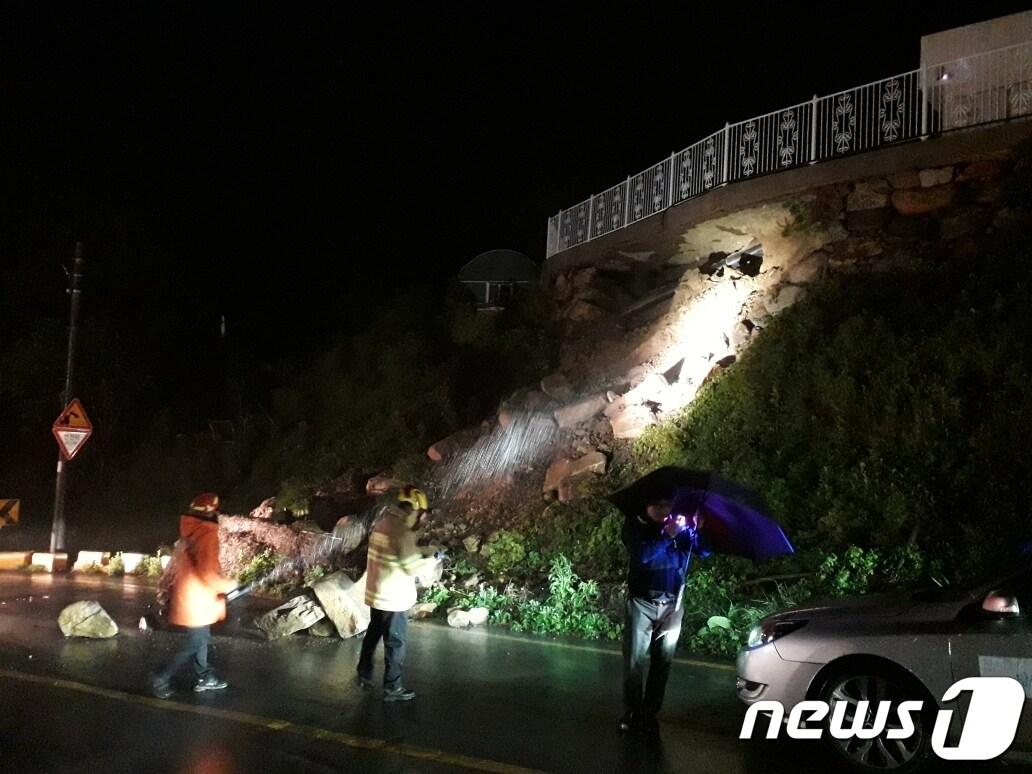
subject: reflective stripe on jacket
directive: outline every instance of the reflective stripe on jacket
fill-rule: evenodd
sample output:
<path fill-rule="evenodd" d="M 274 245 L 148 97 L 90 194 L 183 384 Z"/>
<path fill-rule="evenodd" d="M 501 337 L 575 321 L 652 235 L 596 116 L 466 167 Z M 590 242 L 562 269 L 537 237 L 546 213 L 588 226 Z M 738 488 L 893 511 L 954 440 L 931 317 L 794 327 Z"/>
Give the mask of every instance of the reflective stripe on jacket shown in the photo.
<path fill-rule="evenodd" d="M 416 576 L 427 572 L 437 560 L 425 558 L 416 543 L 416 535 L 405 523 L 406 513 L 391 504 L 382 508 L 370 535 L 367 559 L 365 603 L 371 607 L 384 611 L 399 612 L 408 610 L 416 601 Z"/>

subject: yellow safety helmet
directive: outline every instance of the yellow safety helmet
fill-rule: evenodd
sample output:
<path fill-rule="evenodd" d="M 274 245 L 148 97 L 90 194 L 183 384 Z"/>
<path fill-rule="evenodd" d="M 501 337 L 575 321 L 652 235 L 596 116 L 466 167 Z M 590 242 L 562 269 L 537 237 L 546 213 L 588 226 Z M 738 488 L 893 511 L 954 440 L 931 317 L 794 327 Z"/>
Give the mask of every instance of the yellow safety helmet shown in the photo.
<path fill-rule="evenodd" d="M 414 512 L 425 511 L 429 510 L 429 502 L 428 497 L 423 490 L 413 487 L 405 487 L 398 491 L 397 498 L 398 503 L 407 503 Z"/>

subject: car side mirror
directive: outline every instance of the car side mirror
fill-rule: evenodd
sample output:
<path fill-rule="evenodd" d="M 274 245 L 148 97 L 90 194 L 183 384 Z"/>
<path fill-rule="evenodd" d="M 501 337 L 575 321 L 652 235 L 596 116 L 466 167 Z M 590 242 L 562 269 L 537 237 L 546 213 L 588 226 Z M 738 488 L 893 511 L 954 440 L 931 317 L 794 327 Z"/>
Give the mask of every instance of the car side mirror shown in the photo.
<path fill-rule="evenodd" d="M 1000 617 L 1011 617 L 1020 615 L 1020 608 L 1017 598 L 1012 595 L 998 591 L 991 591 L 984 597 L 981 608 L 984 612 L 988 612 Z"/>

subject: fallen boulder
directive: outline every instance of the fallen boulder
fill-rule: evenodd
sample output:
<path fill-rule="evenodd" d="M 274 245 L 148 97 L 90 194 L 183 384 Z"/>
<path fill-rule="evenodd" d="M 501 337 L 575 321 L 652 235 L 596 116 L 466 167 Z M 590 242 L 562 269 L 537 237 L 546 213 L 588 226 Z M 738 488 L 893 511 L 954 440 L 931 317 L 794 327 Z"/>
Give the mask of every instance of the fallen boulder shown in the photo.
<path fill-rule="evenodd" d="M 320 637 L 333 637 L 337 636 L 337 631 L 334 625 L 329 619 L 324 617 L 318 621 L 307 630 L 310 635 Z"/>
<path fill-rule="evenodd" d="M 540 383 L 541 391 L 548 397 L 560 402 L 564 402 L 573 398 L 574 392 L 572 387 L 566 377 L 561 372 L 556 372 L 543 378 Z"/>
<path fill-rule="evenodd" d="M 320 534 L 326 532 L 317 523 L 311 520 L 303 519 L 299 519 L 290 525 L 293 530 L 298 533 L 311 533 Z"/>
<path fill-rule="evenodd" d="M 393 489 L 401 488 L 401 483 L 395 479 L 385 474 L 378 474 L 368 479 L 366 483 L 365 488 L 367 495 L 374 496 L 382 495 Z"/>
<path fill-rule="evenodd" d="M 620 411 L 610 417 L 614 438 L 624 440 L 636 439 L 649 427 L 656 423 L 656 417 L 650 406 L 640 405 L 627 405 Z"/>
<path fill-rule="evenodd" d="M 507 406 L 500 409 L 498 413 L 498 424 L 503 429 L 507 428 L 514 423 L 516 416 L 514 411 Z"/>
<path fill-rule="evenodd" d="M 256 619 L 254 624 L 263 631 L 270 640 L 290 635 L 311 627 L 327 615 L 317 602 L 305 594 L 294 598 Z"/>
<path fill-rule="evenodd" d="M 264 500 L 255 508 L 249 514 L 251 518 L 260 519 L 271 519 L 275 516 L 277 509 L 277 501 L 276 497 L 269 497 Z"/>
<path fill-rule="evenodd" d="M 65 637 L 81 637 L 94 639 L 109 638 L 114 637 L 119 632 L 116 624 L 98 602 L 90 600 L 77 602 L 67 606 L 60 612 L 58 619 L 59 627 Z"/>
<path fill-rule="evenodd" d="M 443 462 L 447 458 L 464 449 L 469 443 L 469 439 L 466 434 L 460 431 L 449 436 L 431 445 L 427 451 L 427 455 L 430 460 L 437 463 Z"/>
<path fill-rule="evenodd" d="M 568 429 L 589 421 L 605 409 L 608 404 L 605 398 L 601 395 L 597 395 L 574 402 L 556 410 L 554 414 L 556 422 L 560 428 Z"/>
<path fill-rule="evenodd" d="M 409 612 L 409 618 L 416 619 L 425 619 L 431 617 L 436 611 L 439 606 L 435 603 L 425 602 L 414 605 Z"/>
<path fill-rule="evenodd" d="M 467 611 L 467 618 L 470 626 L 476 626 L 482 625 L 487 622 L 490 612 L 488 608 L 484 607 L 474 607 Z"/>
<path fill-rule="evenodd" d="M 457 628 L 467 628 L 470 624 L 470 619 L 467 611 L 459 609 L 453 609 L 448 612 L 447 618 L 447 622 L 450 627 Z"/>
<path fill-rule="evenodd" d="M 368 628 L 370 617 L 370 608 L 364 603 L 365 587 L 365 574 L 357 581 L 353 581 L 346 573 L 338 571 L 322 578 L 311 585 L 311 589 L 326 615 L 333 623 L 340 637 L 346 639 L 362 633 Z"/>
<path fill-rule="evenodd" d="M 652 403 L 661 404 L 665 401 L 669 391 L 670 383 L 662 373 L 649 373 L 638 384 L 627 393 L 626 399 L 629 404 L 639 403 Z"/>
<path fill-rule="evenodd" d="M 556 461 L 548 468 L 542 490 L 546 492 L 558 490 L 563 482 L 569 478 L 590 473 L 599 474 L 606 473 L 607 459 L 603 452 L 593 451 L 573 460 L 561 459 Z"/>
<path fill-rule="evenodd" d="M 369 526 L 361 515 L 345 515 L 338 520 L 332 532 L 332 536 L 334 544 L 334 549 L 342 553 L 347 553 L 354 550 L 365 540 L 369 530 Z"/>
<path fill-rule="evenodd" d="M 778 314 L 804 298 L 806 294 L 806 289 L 802 287 L 793 285 L 785 285 L 770 294 L 766 302 L 766 306 L 769 312 L 773 315 Z"/>

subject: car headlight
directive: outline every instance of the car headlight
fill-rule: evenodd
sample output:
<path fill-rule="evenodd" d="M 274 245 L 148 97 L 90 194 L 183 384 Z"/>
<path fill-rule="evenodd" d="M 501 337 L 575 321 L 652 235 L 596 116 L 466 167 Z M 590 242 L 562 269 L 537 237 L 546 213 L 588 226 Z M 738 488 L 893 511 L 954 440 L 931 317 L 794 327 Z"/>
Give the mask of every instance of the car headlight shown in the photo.
<path fill-rule="evenodd" d="M 760 623 L 751 628 L 747 642 L 747 648 L 755 648 L 768 644 L 785 635 L 802 627 L 807 622 L 804 620 L 775 620 Z"/>

